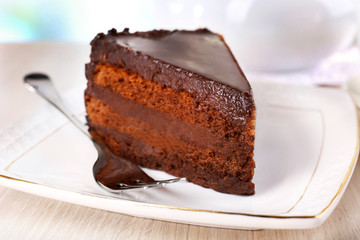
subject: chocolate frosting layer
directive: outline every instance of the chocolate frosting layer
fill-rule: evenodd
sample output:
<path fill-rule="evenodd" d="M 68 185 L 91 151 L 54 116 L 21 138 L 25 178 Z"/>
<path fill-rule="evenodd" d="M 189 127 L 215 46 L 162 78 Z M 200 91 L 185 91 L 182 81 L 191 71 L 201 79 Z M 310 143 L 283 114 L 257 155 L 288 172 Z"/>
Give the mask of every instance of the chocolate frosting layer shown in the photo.
<path fill-rule="evenodd" d="M 157 31 L 129 33 L 128 29 L 118 33 L 114 28 L 107 35 L 100 33 L 91 43 L 92 47 L 91 60 L 86 69 L 87 78 L 91 80 L 97 64 L 110 64 L 122 67 L 136 73 L 145 78 L 159 83 L 165 86 L 169 86 L 176 91 L 187 91 L 198 101 L 202 101 L 215 107 L 227 117 L 239 124 L 246 124 L 246 118 L 251 118 L 251 113 L 255 108 L 249 84 L 228 47 L 221 36 L 213 33 L 206 29 L 201 29 L 194 31 L 169 31 L 161 30 Z"/>
<path fill-rule="evenodd" d="M 123 116 L 136 119 L 149 125 L 158 131 L 162 132 L 166 135 L 171 136 L 176 139 L 192 144 L 195 144 L 201 147 L 215 149 L 225 155 L 230 157 L 233 153 L 232 149 L 239 147 L 239 143 L 228 142 L 221 138 L 217 137 L 207 128 L 202 127 L 182 121 L 171 116 L 153 109 L 150 109 L 141 104 L 130 101 L 115 93 L 108 88 L 95 85 L 89 85 L 85 92 L 97 99 L 103 101 L 117 113 Z M 106 130 L 112 135 L 116 135 L 116 131 L 108 129 Z"/>

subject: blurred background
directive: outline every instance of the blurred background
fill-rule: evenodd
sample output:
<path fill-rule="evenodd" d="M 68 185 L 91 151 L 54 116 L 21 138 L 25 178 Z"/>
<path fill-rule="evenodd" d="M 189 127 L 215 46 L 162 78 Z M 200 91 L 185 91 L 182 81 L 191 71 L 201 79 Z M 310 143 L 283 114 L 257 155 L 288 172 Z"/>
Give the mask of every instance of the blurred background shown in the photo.
<path fill-rule="evenodd" d="M 92 0 L 33 1 L 25 0 L 0 0 L 0 42 L 55 41 L 65 41 L 89 43 L 96 34 L 114 28 L 121 30 L 126 27 L 130 27 L 130 31 L 143 31 L 155 29 L 195 29 L 201 27 L 206 27 L 213 31 L 223 34 L 241 65 L 247 69 L 260 72 L 299 71 L 316 67 L 335 53 L 356 46 L 359 27 L 359 0 L 353 0 L 195 0 L 133 0 L 129 1 L 111 0 L 96 1 Z"/>

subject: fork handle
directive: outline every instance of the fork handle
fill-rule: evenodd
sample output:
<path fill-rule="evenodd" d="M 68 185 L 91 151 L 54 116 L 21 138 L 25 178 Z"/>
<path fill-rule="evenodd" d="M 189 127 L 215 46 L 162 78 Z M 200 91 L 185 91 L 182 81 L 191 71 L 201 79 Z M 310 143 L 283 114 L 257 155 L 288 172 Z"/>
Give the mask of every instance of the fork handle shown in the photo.
<path fill-rule="evenodd" d="M 70 121 L 86 135 L 92 139 L 90 135 L 86 126 L 72 113 L 68 109 L 64 104 L 59 95 L 57 91 L 49 77 L 45 74 L 39 73 L 32 73 L 25 76 L 24 79 L 25 86 L 31 91 L 36 93 L 42 97 L 46 100 L 65 115 Z"/>

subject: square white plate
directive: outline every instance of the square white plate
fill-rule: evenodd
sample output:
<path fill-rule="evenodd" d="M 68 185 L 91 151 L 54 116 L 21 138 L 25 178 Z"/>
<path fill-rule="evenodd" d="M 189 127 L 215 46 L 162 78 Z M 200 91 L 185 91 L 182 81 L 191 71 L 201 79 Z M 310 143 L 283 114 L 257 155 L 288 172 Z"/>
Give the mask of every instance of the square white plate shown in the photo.
<path fill-rule="evenodd" d="M 356 109 L 349 95 L 343 90 L 253 82 L 252 86 L 257 107 L 257 118 L 255 148 L 256 169 L 254 178 L 256 194 L 252 196 L 241 196 L 219 193 L 187 182 L 183 182 L 169 185 L 164 188 L 127 191 L 117 195 L 106 192 L 93 181 L 92 166 L 96 159 L 96 153 L 91 142 L 54 109 L 48 104 L 12 127 L 0 133 L 0 184 L 12 188 L 46 197 L 86 206 L 142 217 L 209 226 L 250 229 L 268 228 L 287 229 L 316 227 L 324 222 L 337 205 L 349 181 L 357 159 L 359 148 L 359 129 Z M 63 97 L 75 113 L 84 115 L 83 98 L 83 86 L 79 86 Z M 152 177 L 159 179 L 171 177 L 163 172 L 145 169 Z"/>

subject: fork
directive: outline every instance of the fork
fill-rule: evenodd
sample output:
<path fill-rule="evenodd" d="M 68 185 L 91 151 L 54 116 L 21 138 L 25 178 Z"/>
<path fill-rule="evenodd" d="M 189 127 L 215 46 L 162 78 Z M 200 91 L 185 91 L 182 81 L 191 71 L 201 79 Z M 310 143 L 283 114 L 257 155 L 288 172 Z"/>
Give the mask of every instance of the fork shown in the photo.
<path fill-rule="evenodd" d="M 170 183 L 175 183 L 186 178 L 175 178 L 163 180 L 154 180 L 135 164 L 130 161 L 113 154 L 109 149 L 104 147 L 103 144 L 98 144 L 90 134 L 86 126 L 73 114 L 66 108 L 49 77 L 45 74 L 39 73 L 29 73 L 24 78 L 24 84 L 29 90 L 36 93 L 46 100 L 56 108 L 76 126 L 85 135 L 90 138 L 98 153 L 98 157 L 93 167 L 93 173 L 95 181 L 104 189 L 110 192 L 116 193 L 130 189 L 138 189 L 140 188 L 145 189 L 157 187 L 162 187 Z M 103 177 L 109 169 L 106 169 L 107 161 L 115 161 L 112 163 L 120 164 L 122 171 L 111 178 Z"/>

